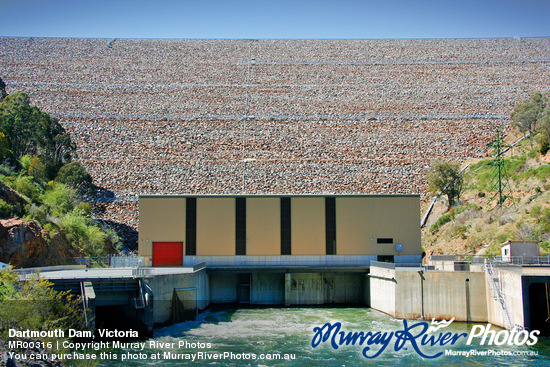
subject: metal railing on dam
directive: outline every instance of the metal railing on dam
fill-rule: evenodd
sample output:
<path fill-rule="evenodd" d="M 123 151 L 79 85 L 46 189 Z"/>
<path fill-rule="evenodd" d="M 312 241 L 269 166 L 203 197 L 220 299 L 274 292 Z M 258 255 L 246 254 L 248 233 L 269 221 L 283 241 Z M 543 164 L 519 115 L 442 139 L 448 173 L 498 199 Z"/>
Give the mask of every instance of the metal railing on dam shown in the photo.
<path fill-rule="evenodd" d="M 198 263 L 205 263 L 206 267 L 309 267 L 353 267 L 370 266 L 372 262 L 376 262 L 378 257 L 374 255 L 280 255 L 263 256 L 243 255 L 241 256 L 184 256 L 183 261 L 183 266 L 192 266 Z M 395 257 L 395 263 L 411 263 L 419 264 L 421 259 L 421 255 L 401 255 Z"/>
<path fill-rule="evenodd" d="M 550 265 L 550 255 L 542 256 L 508 256 L 504 257 L 500 255 L 492 256 L 494 255 L 432 255 L 430 258 L 430 262 L 468 262 L 472 264 L 483 264 L 486 262 L 491 262 L 497 265 L 514 265 L 518 266 L 525 265 Z"/>
<path fill-rule="evenodd" d="M 394 263 L 386 262 L 375 261 L 371 261 L 370 266 L 388 269 L 397 270 L 409 270 L 413 269 L 416 270 L 421 269 L 425 269 L 425 266 L 420 262 L 413 262 L 409 263 L 403 262 Z"/>

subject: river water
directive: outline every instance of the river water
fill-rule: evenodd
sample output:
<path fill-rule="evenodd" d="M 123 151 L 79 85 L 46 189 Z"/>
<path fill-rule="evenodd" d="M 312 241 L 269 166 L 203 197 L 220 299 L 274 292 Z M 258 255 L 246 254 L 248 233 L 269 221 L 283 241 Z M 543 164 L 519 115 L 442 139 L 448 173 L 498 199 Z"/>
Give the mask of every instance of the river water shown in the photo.
<path fill-rule="evenodd" d="M 376 359 L 367 359 L 362 353 L 367 344 L 343 345 L 334 350 L 330 343 L 330 338 L 313 349 L 314 326 L 321 327 L 326 323 L 341 323 L 341 331 L 387 332 L 403 330 L 421 321 L 408 320 L 406 327 L 402 321 L 369 308 L 265 308 L 261 309 L 246 308 L 242 309 L 210 309 L 200 314 L 196 320 L 182 323 L 155 330 L 154 337 L 147 341 L 145 350 L 115 350 L 119 361 L 102 361 L 100 365 L 111 366 L 120 365 L 121 355 L 142 353 L 141 360 L 131 360 L 123 363 L 132 366 L 146 365 L 175 366 L 183 365 L 194 366 L 355 366 L 371 364 L 394 366 L 402 364 L 409 366 L 435 366 L 443 364 L 449 366 L 550 366 L 550 339 L 539 337 L 535 346 L 512 346 L 480 345 L 481 339 L 476 337 L 470 345 L 466 345 L 467 336 L 460 337 L 454 345 L 422 345 L 417 338 L 418 350 L 416 352 L 410 341 L 399 347 L 395 335 Z M 470 324 L 455 322 L 431 334 L 449 333 L 453 335 L 471 332 L 473 327 L 485 324 Z M 446 350 L 457 353 L 473 352 L 476 356 L 445 355 Z M 367 354 L 371 356 L 381 347 L 373 344 Z M 442 352 L 440 357 L 429 359 L 421 357 L 418 351 L 430 357 Z M 417 335 L 421 327 L 408 330 Z M 491 328 L 498 332 L 503 329 Z"/>

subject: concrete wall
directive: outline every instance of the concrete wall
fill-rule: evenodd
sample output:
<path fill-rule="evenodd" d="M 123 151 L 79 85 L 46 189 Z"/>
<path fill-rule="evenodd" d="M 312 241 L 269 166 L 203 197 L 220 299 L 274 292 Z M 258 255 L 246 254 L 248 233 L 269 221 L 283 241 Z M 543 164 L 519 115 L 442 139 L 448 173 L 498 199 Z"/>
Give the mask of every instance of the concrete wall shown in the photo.
<path fill-rule="evenodd" d="M 500 283 L 501 290 L 507 304 L 512 324 L 516 324 L 524 326 L 523 299 L 522 300 L 523 294 L 522 277 L 521 272 L 518 273 L 501 268 L 494 268 L 494 273 L 498 280 L 497 284 Z M 502 309 L 499 302 L 495 300 L 489 284 L 491 280 L 487 278 L 486 289 L 486 293 L 488 316 L 488 322 L 495 325 L 505 328 L 505 324 Z"/>
<path fill-rule="evenodd" d="M 96 292 L 95 303 L 96 306 L 125 305 L 128 305 L 128 300 L 133 298 L 136 296 L 135 291 L 118 291 L 116 292 Z"/>
<path fill-rule="evenodd" d="M 195 288 L 176 288 L 174 292 L 172 303 L 171 318 L 171 322 L 176 323 L 194 319 L 198 312 L 197 291 L 199 291 Z"/>
<path fill-rule="evenodd" d="M 485 322 L 487 319 L 487 304 L 485 298 L 486 291 L 485 274 L 481 272 L 440 272 L 432 271 L 423 273 L 425 279 L 423 282 L 424 306 L 424 317 L 427 319 L 435 318 L 448 320 L 454 317 L 457 321 L 480 322 Z M 398 283 L 405 283 L 405 278 L 409 275 L 398 272 Z M 404 310 L 407 303 L 406 298 L 400 301 Z M 412 276 L 411 272 L 406 272 Z M 420 277 L 417 272 L 418 279 Z"/>
<path fill-rule="evenodd" d="M 454 318 L 458 321 L 487 322 L 487 309 L 485 297 L 486 291 L 484 273 L 462 272 L 445 272 L 437 271 L 421 272 L 413 270 L 391 269 L 371 267 L 370 278 L 370 303 L 373 308 L 399 318 L 408 318 L 443 319 L 448 320 Z"/>
<path fill-rule="evenodd" d="M 424 313 L 429 312 L 429 308 L 425 291 L 429 290 L 430 286 L 426 284 L 426 280 L 422 279 L 420 275 L 417 271 L 401 271 L 396 269 L 395 274 L 396 283 L 395 284 L 395 311 L 394 316 L 400 318 L 421 319 Z M 431 289 L 434 291 L 446 300 L 444 289 Z M 432 301 L 437 307 L 440 303 L 445 304 L 448 302 L 439 302 L 437 299 Z M 445 317 L 435 317 L 440 318 L 447 319 L 446 315 Z"/>
<path fill-rule="evenodd" d="M 369 274 L 362 274 L 363 280 L 363 296 L 362 300 L 364 305 L 368 307 L 370 307 L 371 303 L 370 294 L 370 279 L 368 275 Z"/>
<path fill-rule="evenodd" d="M 323 304 L 339 303 L 344 304 L 348 303 L 359 304 L 364 303 L 364 274 L 360 273 L 323 273 Z"/>
<path fill-rule="evenodd" d="M 273 274 L 267 273 L 254 273 L 251 278 L 251 304 L 276 305 L 284 305 L 285 297 L 285 279 L 283 273 L 277 273 Z"/>
<path fill-rule="evenodd" d="M 322 274 L 314 273 L 292 273 L 290 279 L 290 290 L 286 289 L 286 305 L 306 305 L 323 304 L 323 281 Z"/>
<path fill-rule="evenodd" d="M 212 273 L 208 275 L 210 286 L 210 299 L 212 303 L 236 303 L 238 300 L 238 274 L 228 273 Z"/>
<path fill-rule="evenodd" d="M 155 324 L 162 324 L 170 322 L 172 315 L 172 311 L 175 289 L 196 288 L 196 305 L 199 310 L 205 309 L 210 303 L 209 292 L 209 286 L 205 269 L 192 273 L 186 274 L 171 274 L 157 275 L 147 280 L 148 285 L 153 292 L 154 302 L 154 312 L 153 316 Z"/>
<path fill-rule="evenodd" d="M 395 316 L 396 312 L 396 294 L 395 271 L 394 269 L 388 269 L 371 266 L 369 281 L 370 285 L 369 289 L 370 295 L 370 307 L 379 311 Z"/>
<path fill-rule="evenodd" d="M 250 279 L 250 303 L 261 305 L 306 305 L 339 303 L 364 304 L 365 297 L 364 292 L 364 273 L 252 273 Z M 238 274 L 220 273 L 209 274 L 211 288 L 210 297 L 212 303 L 233 303 L 238 302 L 239 279 Z"/>

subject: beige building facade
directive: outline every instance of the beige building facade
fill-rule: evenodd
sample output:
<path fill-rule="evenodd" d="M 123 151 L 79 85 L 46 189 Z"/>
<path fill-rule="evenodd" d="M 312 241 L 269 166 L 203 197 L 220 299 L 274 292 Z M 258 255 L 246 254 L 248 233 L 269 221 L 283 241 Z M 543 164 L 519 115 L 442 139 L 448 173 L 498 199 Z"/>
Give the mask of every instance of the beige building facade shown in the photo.
<path fill-rule="evenodd" d="M 243 196 L 205 195 L 201 196 L 141 196 L 139 202 L 139 256 L 153 256 L 153 266 L 181 265 L 184 259 L 172 259 L 181 256 L 278 256 L 371 255 L 381 257 L 386 261 L 391 261 L 394 256 L 421 256 L 420 209 L 420 197 L 416 195 L 305 195 L 269 196 L 249 195 Z"/>

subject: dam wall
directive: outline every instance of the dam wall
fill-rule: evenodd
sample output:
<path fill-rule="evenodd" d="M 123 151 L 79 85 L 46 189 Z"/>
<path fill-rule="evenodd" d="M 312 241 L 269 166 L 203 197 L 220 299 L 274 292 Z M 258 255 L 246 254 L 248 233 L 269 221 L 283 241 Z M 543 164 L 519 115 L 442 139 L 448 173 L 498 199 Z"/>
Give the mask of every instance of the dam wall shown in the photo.
<path fill-rule="evenodd" d="M 549 92 L 550 38 L 363 40 L 152 40 L 118 39 L 113 45 L 104 39 L 23 38 L 0 37 L 0 67 L 8 94 L 22 89 L 40 109 L 58 118 L 78 147 L 79 160 L 94 178 L 94 183 L 102 188 L 94 200 L 95 217 L 117 225 L 117 231 L 131 249 L 137 245 L 138 213 L 138 194 L 223 194 L 244 192 L 262 194 L 311 193 L 426 193 L 426 169 L 435 158 L 457 161 L 484 156 L 496 124 L 507 123 L 511 109 L 535 91 Z"/>

